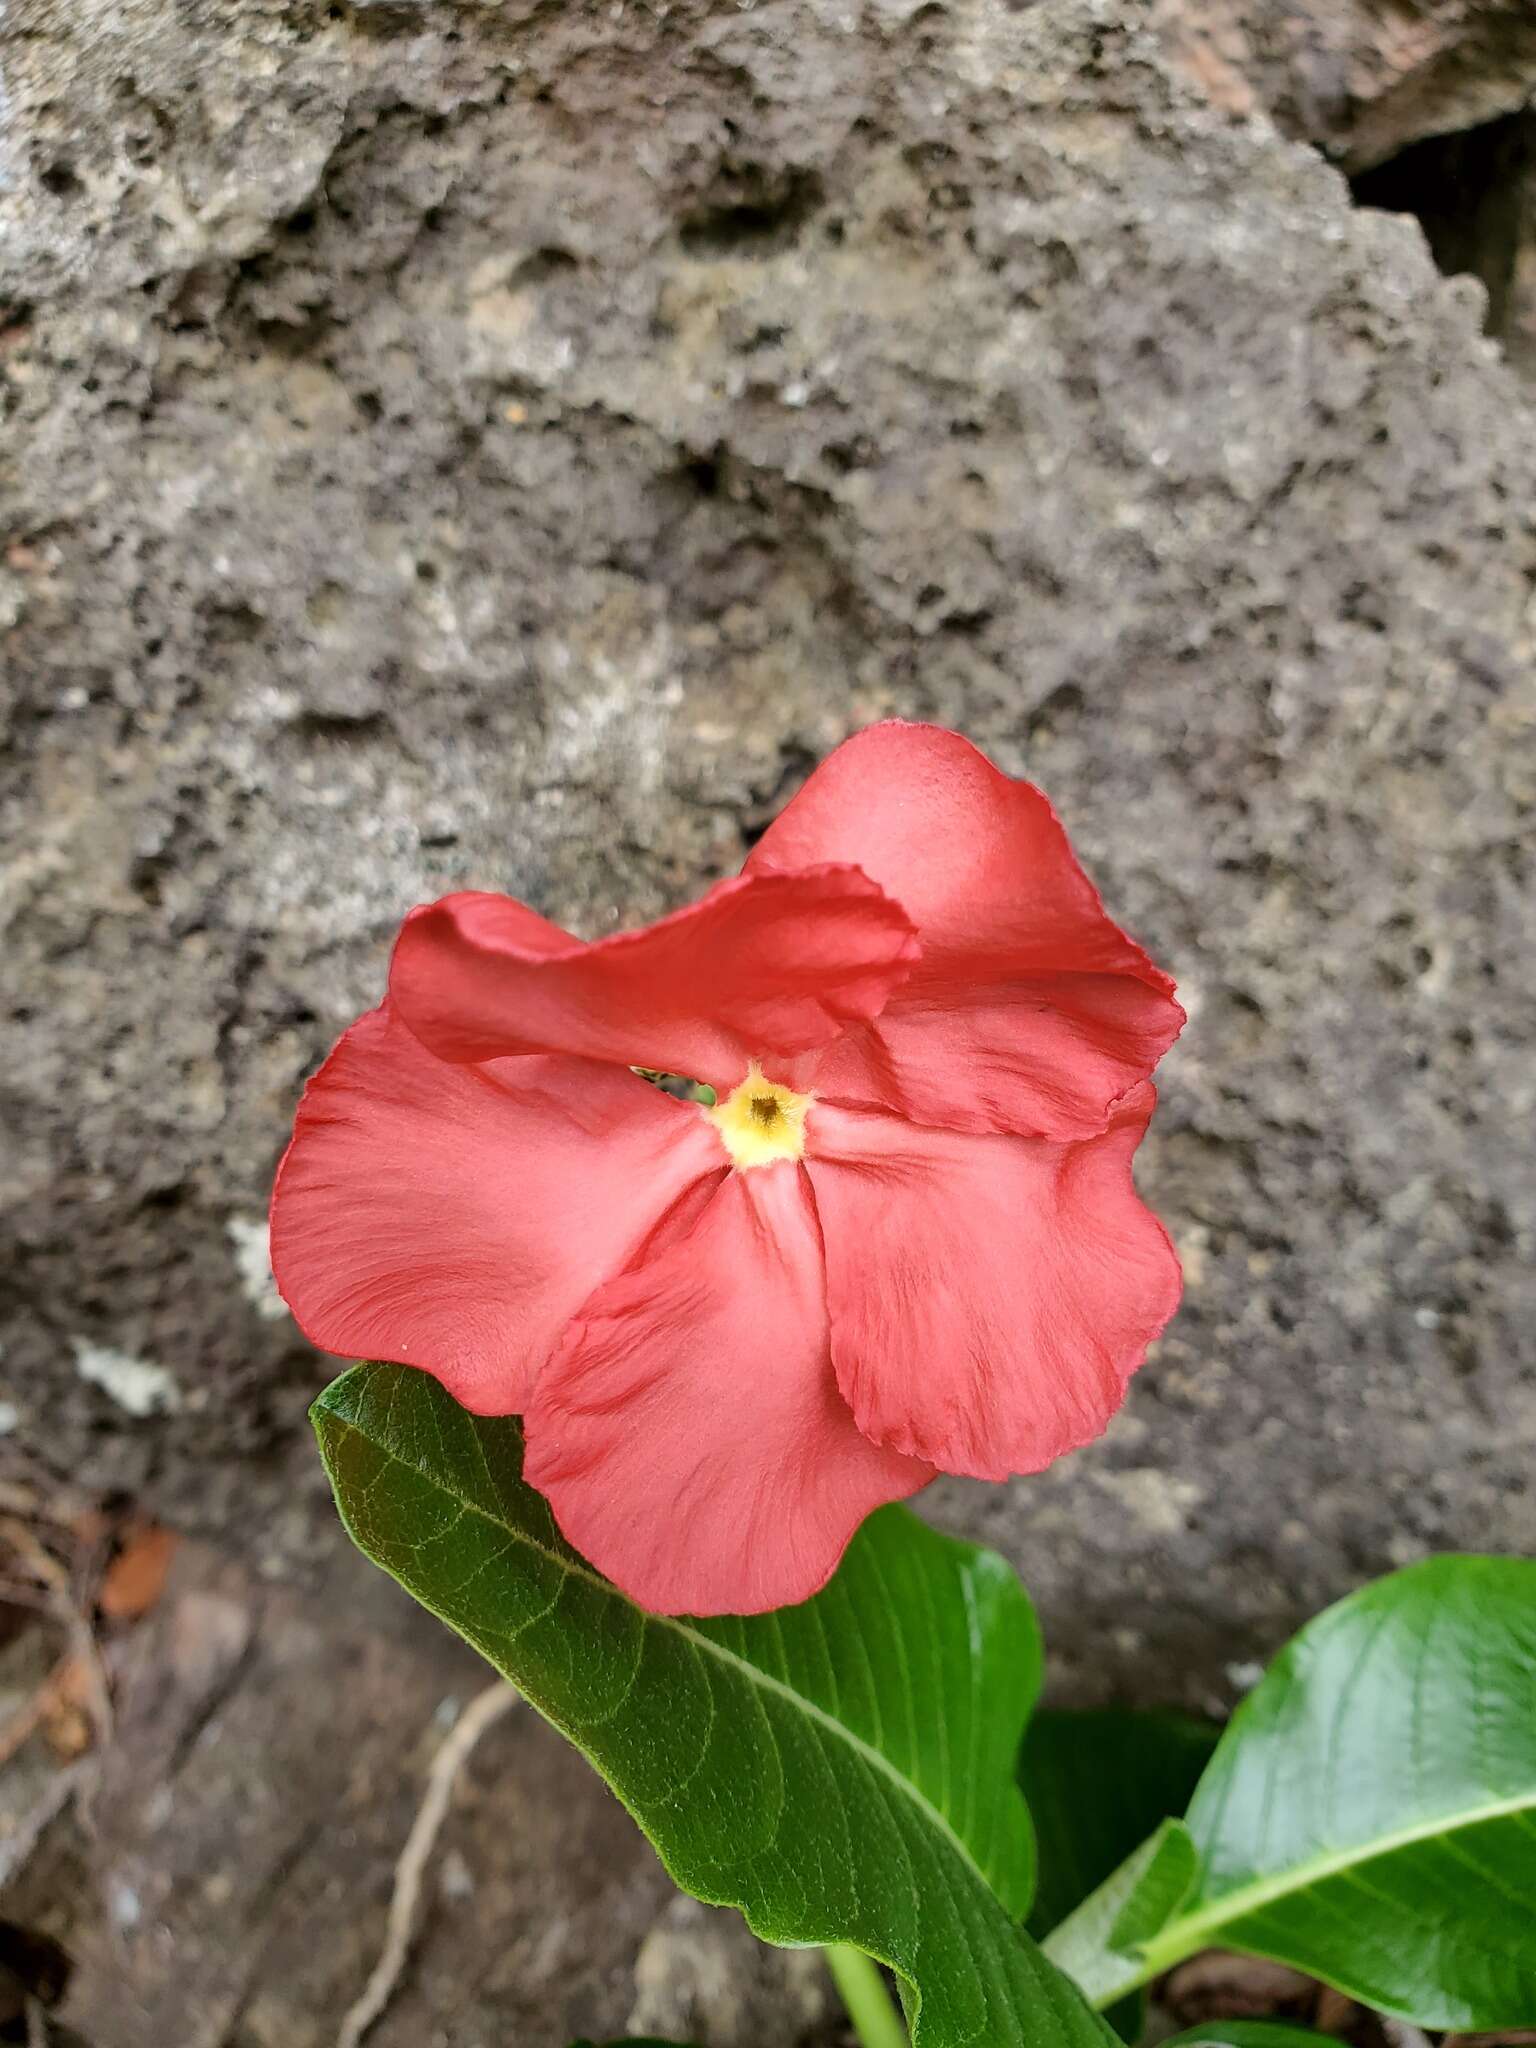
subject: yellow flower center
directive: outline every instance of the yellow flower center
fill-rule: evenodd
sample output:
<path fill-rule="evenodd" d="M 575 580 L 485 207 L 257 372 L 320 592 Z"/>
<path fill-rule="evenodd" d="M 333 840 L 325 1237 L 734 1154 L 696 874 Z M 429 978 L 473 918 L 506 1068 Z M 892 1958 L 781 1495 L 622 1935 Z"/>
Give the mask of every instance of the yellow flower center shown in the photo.
<path fill-rule="evenodd" d="M 718 1130 L 735 1167 L 742 1169 L 770 1164 L 780 1160 L 798 1160 L 804 1152 L 804 1120 L 813 1098 L 767 1079 L 754 1060 L 744 1080 L 733 1091 L 705 1114 Z"/>

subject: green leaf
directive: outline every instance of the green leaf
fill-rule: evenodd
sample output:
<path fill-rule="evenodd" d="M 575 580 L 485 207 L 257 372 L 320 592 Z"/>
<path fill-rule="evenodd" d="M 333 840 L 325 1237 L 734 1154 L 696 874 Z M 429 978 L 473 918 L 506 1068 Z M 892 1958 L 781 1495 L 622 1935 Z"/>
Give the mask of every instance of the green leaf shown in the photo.
<path fill-rule="evenodd" d="M 1111 2003 L 1139 1981 L 1142 1949 L 1174 1918 L 1195 1885 L 1199 1867 L 1196 1849 L 1185 1824 L 1169 1818 L 1046 1939 L 1045 1953 L 1072 1977 L 1092 2003 L 1101 2007 Z"/>
<path fill-rule="evenodd" d="M 1481 2031 L 1536 2023 L 1536 1561 L 1445 1556 L 1390 1575 L 1328 1609 L 1299 1634 L 1236 1713 L 1198 1786 L 1187 1816 L 1203 1870 L 1192 1902 L 1145 1945 L 1141 1967 L 1103 1995 L 1133 1987 L 1203 1946 L 1222 1945 L 1265 1955 L 1310 1973 L 1379 2009 L 1430 2027 Z"/>
<path fill-rule="evenodd" d="M 1161 2048 L 1338 2048 L 1334 2037 L 1285 2023 L 1242 2019 L 1216 2019 L 1186 2031 L 1161 2044 Z"/>
<path fill-rule="evenodd" d="M 1165 1819 L 1182 1813 L 1221 1731 L 1214 1725 L 1170 1710 L 1138 1710 L 1116 1707 L 1083 1711 L 1041 1710 L 1030 1719 L 1020 1764 L 1020 1776 L 1036 1827 L 1039 1872 L 1036 1900 L 1028 1925 L 1039 1939 L 1061 1924 Z M 1125 2042 L 1138 2041 L 1144 2029 L 1144 2001 L 1137 1991 L 1105 2007 L 1107 2020 Z M 1074 1966 L 1058 1953 L 1055 1958 L 1075 1976 Z M 1078 1965 L 1091 1973 L 1092 1967 L 1078 1954 Z"/>
<path fill-rule="evenodd" d="M 1188 1897 L 1198 1876 L 1198 1857 L 1186 1825 L 1177 1819 L 1165 1820 L 1149 1842 L 1147 1853 L 1138 1877 L 1114 1899 L 1115 1910 L 1107 1934 L 1108 1944 L 1116 1950 L 1138 1952 L 1173 1918 Z"/>
<path fill-rule="evenodd" d="M 522 1483 L 519 1425 L 469 1416 L 425 1373 L 367 1364 L 342 1375 L 315 1403 L 314 1422 L 342 1515 L 357 1544 L 483 1653 L 595 1765 L 644 1830 L 679 1886 L 706 1902 L 738 1907 L 761 1938 L 787 1945 L 850 1943 L 895 1971 L 921 2048 L 1102 2048 L 1112 2037 L 1015 1922 L 1029 1906 L 1033 1857 L 1028 1815 L 1012 1775 L 1023 1724 L 1040 1682 L 1039 1636 L 1023 1587 L 1002 1559 L 934 1533 L 902 1509 L 885 1509 L 867 1521 L 830 1586 L 803 1606 L 759 1617 L 684 1620 L 645 1615 L 565 1545 L 542 1498 Z"/>
<path fill-rule="evenodd" d="M 1030 1720 L 1021 1757 L 1020 1778 L 1037 1831 L 1038 1887 L 1028 1926 L 1040 1938 L 1064 1920 L 1165 1818 L 1182 1815 L 1220 1732 L 1216 1726 L 1172 1711 L 1108 1708 L 1084 1711 L 1040 1710 Z"/>

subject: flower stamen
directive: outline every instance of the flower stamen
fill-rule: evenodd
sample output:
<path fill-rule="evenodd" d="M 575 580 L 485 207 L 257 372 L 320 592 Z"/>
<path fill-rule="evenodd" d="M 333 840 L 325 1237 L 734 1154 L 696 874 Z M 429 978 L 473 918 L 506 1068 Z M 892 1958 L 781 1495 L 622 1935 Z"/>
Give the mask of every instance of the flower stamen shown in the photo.
<path fill-rule="evenodd" d="M 755 1060 L 738 1086 L 705 1114 L 717 1129 L 734 1166 L 741 1169 L 801 1158 L 804 1148 L 804 1120 L 814 1098 L 767 1079 Z"/>

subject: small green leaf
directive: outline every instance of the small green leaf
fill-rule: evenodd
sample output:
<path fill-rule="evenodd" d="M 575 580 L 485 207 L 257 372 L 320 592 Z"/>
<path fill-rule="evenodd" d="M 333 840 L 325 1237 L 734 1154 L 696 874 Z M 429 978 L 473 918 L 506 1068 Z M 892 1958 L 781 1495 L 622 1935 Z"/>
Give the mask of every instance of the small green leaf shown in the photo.
<path fill-rule="evenodd" d="M 1161 2048 L 1338 2048 L 1333 2036 L 1279 2022 L 1237 2019 L 1217 2019 L 1188 2030 L 1161 2044 Z"/>
<path fill-rule="evenodd" d="M 1291 1963 L 1372 2005 L 1429 2026 L 1480 2029 L 1536 2024 L 1536 1563 L 1517 1559 L 1444 1557 L 1395 1573 L 1337 1604 L 1303 1630 L 1239 1709 L 1195 1795 L 1188 1816 L 1205 1868 L 1194 1916 L 1211 1938 Z"/>
<path fill-rule="evenodd" d="M 369 1364 L 342 1375 L 314 1404 L 314 1422 L 342 1515 L 357 1544 L 483 1653 L 599 1770 L 650 1838 L 675 1881 L 704 1902 L 738 1907 L 761 1938 L 788 1945 L 848 1943 L 889 1966 L 899 1979 L 919 2048 L 1106 2048 L 1109 2032 L 1015 1923 L 1030 1903 L 1033 1838 L 1012 1766 L 1041 1671 L 1038 1631 L 1022 1586 L 1001 1558 L 936 1534 L 903 1509 L 885 1509 L 866 1522 L 829 1587 L 803 1606 L 753 1618 L 671 1619 L 642 1613 L 564 1543 L 542 1498 L 521 1481 L 521 1433 L 515 1421 L 472 1418 L 423 1372 Z"/>
<path fill-rule="evenodd" d="M 1182 1815 L 1221 1731 L 1214 1725 L 1168 1710 L 1137 1711 L 1119 1707 L 1081 1711 L 1039 1710 L 1027 1726 L 1019 1776 L 1036 1826 L 1038 1868 L 1037 1897 L 1028 1924 L 1041 1939 L 1080 1905 L 1165 1818 Z"/>
<path fill-rule="evenodd" d="M 1392 1574 L 1338 1603 L 1302 1630 L 1235 1714 L 1197 1788 L 1186 1817 L 1202 1869 L 1189 1905 L 1144 1944 L 1139 1970 L 1117 1977 L 1113 1944 L 1086 1966 L 1101 2000 L 1144 1982 L 1199 1948 L 1218 1944 L 1267 1956 L 1318 1977 L 1365 2003 L 1428 2027 L 1482 2031 L 1536 2023 L 1536 1561 L 1446 1556 Z"/>
<path fill-rule="evenodd" d="M 1106 2006 L 1142 1981 L 1141 1950 L 1173 1919 L 1191 1892 L 1198 1874 L 1198 1857 L 1187 1827 L 1180 1820 L 1168 1819 L 1046 1939 L 1045 1953 L 1067 1972 L 1096 2006 Z"/>
<path fill-rule="evenodd" d="M 1198 1858 L 1186 1825 L 1177 1819 L 1165 1820 L 1149 1842 L 1147 1854 L 1139 1878 L 1121 1892 L 1106 1940 L 1116 1950 L 1138 1952 L 1173 1918 L 1188 1897 L 1198 1874 Z"/>

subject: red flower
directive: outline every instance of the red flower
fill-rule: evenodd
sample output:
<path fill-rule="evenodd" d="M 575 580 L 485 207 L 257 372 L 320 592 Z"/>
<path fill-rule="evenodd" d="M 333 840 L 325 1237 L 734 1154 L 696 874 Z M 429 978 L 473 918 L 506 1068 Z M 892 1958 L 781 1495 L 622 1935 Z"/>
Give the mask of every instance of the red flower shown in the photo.
<path fill-rule="evenodd" d="M 411 913 L 395 948 L 387 1002 L 347 1031 L 306 1092 L 273 1198 L 273 1258 L 279 1285 L 308 1337 L 326 1350 L 422 1366 L 477 1414 L 524 1414 L 527 1471 L 571 1541 L 636 1600 L 657 1611 L 754 1612 L 805 1599 L 825 1582 L 862 1517 L 946 1470 L 990 1479 L 1038 1470 L 1101 1432 L 1179 1297 L 1179 1269 L 1165 1231 L 1136 1195 L 1129 1166 L 1155 1101 L 1147 1076 L 1184 1021 L 1168 978 L 1110 921 L 1047 801 L 948 731 L 891 722 L 856 735 L 818 769 L 733 878 L 652 927 L 585 945 L 503 896 L 461 893 Z M 717 1107 L 678 1100 L 636 1075 L 638 1065 L 709 1082 Z"/>

